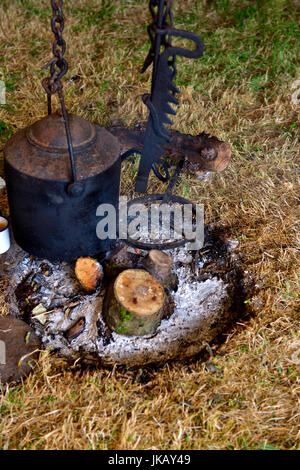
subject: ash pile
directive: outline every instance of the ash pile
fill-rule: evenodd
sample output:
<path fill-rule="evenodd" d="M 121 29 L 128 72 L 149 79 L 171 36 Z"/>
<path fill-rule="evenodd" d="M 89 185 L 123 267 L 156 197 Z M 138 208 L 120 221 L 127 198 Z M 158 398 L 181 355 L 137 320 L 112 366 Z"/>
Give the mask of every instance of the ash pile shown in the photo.
<path fill-rule="evenodd" d="M 244 303 L 253 293 L 253 280 L 242 268 L 239 256 L 235 252 L 238 242 L 227 239 L 212 227 L 205 227 L 205 245 L 199 251 L 190 251 L 185 247 L 164 251 L 153 250 L 149 252 L 133 248 L 121 242 L 103 259 L 81 258 L 75 263 L 52 263 L 25 254 L 11 273 L 8 301 L 11 313 L 29 324 L 41 340 L 44 347 L 62 356 L 73 360 L 79 358 L 85 361 L 104 365 L 123 364 L 135 366 L 162 362 L 173 359 L 183 359 L 199 353 L 207 342 L 211 342 L 235 320 L 243 314 Z"/>

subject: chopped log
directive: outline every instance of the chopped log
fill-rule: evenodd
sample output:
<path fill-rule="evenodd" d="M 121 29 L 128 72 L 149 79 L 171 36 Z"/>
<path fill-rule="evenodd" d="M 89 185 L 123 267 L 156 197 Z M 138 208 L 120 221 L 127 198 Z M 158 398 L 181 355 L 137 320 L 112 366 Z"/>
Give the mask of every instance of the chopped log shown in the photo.
<path fill-rule="evenodd" d="M 66 338 L 70 343 L 73 339 L 77 338 L 84 330 L 85 328 L 85 319 L 86 318 L 82 317 L 70 328 L 64 334 Z"/>
<path fill-rule="evenodd" d="M 75 269 L 75 273 L 78 280 L 84 289 L 91 292 L 95 291 L 100 281 L 103 277 L 103 269 L 101 265 L 95 260 L 89 257 L 80 257 L 76 262 Z"/>
<path fill-rule="evenodd" d="M 174 159 L 179 159 L 184 158 L 186 162 L 185 170 L 189 171 L 189 167 L 188 162 L 193 162 L 197 167 L 197 171 L 222 172 L 229 164 L 232 152 L 228 143 L 221 141 L 216 137 L 203 132 L 198 135 L 183 134 L 175 130 L 170 130 L 171 136 L 171 141 L 163 147 L 167 157 Z M 130 129 L 119 126 L 113 126 L 106 129 L 118 138 L 121 146 L 121 154 L 132 148 L 142 151 L 145 132 L 145 126 L 137 125 L 132 129 Z"/>
<path fill-rule="evenodd" d="M 178 281 L 177 277 L 172 271 L 173 261 L 171 257 L 162 251 L 153 249 L 148 254 L 141 262 L 142 267 L 144 268 L 166 288 L 176 289 Z"/>
<path fill-rule="evenodd" d="M 116 278 L 123 270 L 127 269 L 131 269 L 135 268 L 139 259 L 139 254 L 128 251 L 128 245 L 123 244 L 117 247 L 113 250 L 111 252 L 108 258 L 105 260 L 104 265 L 105 275 L 109 278 Z"/>
<path fill-rule="evenodd" d="M 141 269 L 130 269 L 121 272 L 114 282 L 111 284 L 106 293 L 103 306 L 103 316 L 108 326 L 117 333 L 128 336 L 142 336 L 154 333 L 159 325 L 164 315 L 169 316 L 168 300 L 163 287 L 157 280 L 146 271 Z"/>

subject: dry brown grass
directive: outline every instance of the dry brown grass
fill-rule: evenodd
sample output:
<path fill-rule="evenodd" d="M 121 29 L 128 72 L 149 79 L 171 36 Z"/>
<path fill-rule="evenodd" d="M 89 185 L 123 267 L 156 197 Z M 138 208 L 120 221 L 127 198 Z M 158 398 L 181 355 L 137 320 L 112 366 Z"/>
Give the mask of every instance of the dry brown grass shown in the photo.
<path fill-rule="evenodd" d="M 264 88 L 249 87 L 254 60 L 250 56 L 247 65 L 249 73 L 232 82 L 217 68 L 218 56 L 210 61 L 187 67 L 180 78 L 183 82 L 181 102 L 175 125 L 179 130 L 194 133 L 204 130 L 232 143 L 233 157 L 230 167 L 222 175 L 215 175 L 209 184 L 204 185 L 190 175 L 183 175 L 178 192 L 206 205 L 206 222 L 218 223 L 239 239 L 245 267 L 252 273 L 260 287 L 258 295 L 247 304 L 249 314 L 224 334 L 223 343 L 214 347 L 214 362 L 221 373 L 211 374 L 200 357 L 185 363 L 172 363 L 163 367 L 133 371 L 120 368 L 112 370 L 81 370 L 79 364 L 71 366 L 57 357 L 42 352 L 37 369 L 24 384 L 3 388 L 0 397 L 0 448 L 17 449 L 256 449 L 261 448 L 300 449 L 299 422 L 300 370 L 295 352 L 300 349 L 299 316 L 299 129 L 299 105 L 291 105 L 291 84 L 300 72 L 279 70 L 277 79 L 267 79 Z M 68 44 L 67 56 L 71 67 L 67 78 L 80 74 L 80 80 L 65 84 L 68 109 L 88 119 L 104 123 L 122 120 L 127 126 L 147 115 L 139 97 L 149 89 L 149 75 L 140 78 L 138 71 L 146 51 L 145 38 L 136 20 L 149 21 L 144 1 L 128 2 L 113 0 L 116 10 L 112 17 L 86 27 L 84 15 L 76 13 L 68 3 L 65 8 L 67 19 L 65 34 Z M 28 14 L 29 1 L 11 0 L 0 7 L 0 45 L 4 52 L 2 73 L 5 79 L 16 76 L 17 82 L 9 93 L 10 109 L 0 109 L 1 117 L 14 130 L 27 125 L 45 115 L 45 97 L 39 83 L 43 75 L 39 69 L 50 56 L 48 16 L 48 1 L 40 0 L 40 14 Z M 220 54 L 227 54 L 226 37 L 235 33 L 235 27 L 221 10 L 222 2 L 198 2 L 186 0 L 185 14 L 205 11 L 206 24 L 180 24 L 207 37 L 209 54 L 214 50 L 210 42 L 211 34 L 226 38 L 218 44 Z M 271 75 L 271 47 L 267 37 L 261 45 L 267 63 L 259 63 L 261 77 Z M 271 0 L 270 7 L 276 13 L 274 5 L 287 13 L 287 24 L 297 2 Z M 122 187 L 124 192 L 131 194 L 134 168 L 129 166 L 124 170 Z M 96 8 L 99 3 L 93 0 L 75 0 L 76 8 Z M 241 31 L 241 45 L 245 48 L 250 35 Z M 201 79 L 201 91 L 193 85 Z M 3 196 L 0 205 L 3 210 L 5 202 Z M 245 7 L 252 2 L 242 1 Z M 254 58 L 261 53 L 257 48 Z M 153 191 L 158 184 L 153 180 Z"/>

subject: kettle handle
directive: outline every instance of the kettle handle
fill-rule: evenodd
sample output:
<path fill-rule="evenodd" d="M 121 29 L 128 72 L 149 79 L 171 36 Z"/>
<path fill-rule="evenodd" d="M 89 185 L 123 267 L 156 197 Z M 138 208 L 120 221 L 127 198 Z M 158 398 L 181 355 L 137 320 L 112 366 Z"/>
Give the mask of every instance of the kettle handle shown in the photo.
<path fill-rule="evenodd" d="M 42 84 L 48 96 L 48 114 L 51 114 L 51 99 L 53 94 L 57 92 L 58 93 L 61 106 L 63 120 L 64 120 L 67 139 L 68 146 L 68 150 L 70 161 L 72 177 L 72 182 L 68 184 L 67 189 L 67 193 L 72 197 L 80 196 L 83 193 L 84 187 L 83 183 L 78 182 L 76 169 L 74 156 L 74 152 L 71 133 L 70 128 L 69 116 L 66 109 L 62 87 L 61 83 L 56 83 L 53 89 L 50 88 L 50 79 L 47 78 L 43 80 Z"/>
<path fill-rule="evenodd" d="M 75 162 L 74 156 L 74 152 L 70 127 L 69 117 L 66 108 L 63 95 L 61 87 L 58 91 L 62 112 L 63 117 L 66 131 L 68 146 L 70 160 L 72 176 L 72 182 L 68 185 L 67 190 L 68 194 L 72 197 L 80 196 L 83 193 L 84 187 L 82 183 L 78 182 L 77 177 Z"/>

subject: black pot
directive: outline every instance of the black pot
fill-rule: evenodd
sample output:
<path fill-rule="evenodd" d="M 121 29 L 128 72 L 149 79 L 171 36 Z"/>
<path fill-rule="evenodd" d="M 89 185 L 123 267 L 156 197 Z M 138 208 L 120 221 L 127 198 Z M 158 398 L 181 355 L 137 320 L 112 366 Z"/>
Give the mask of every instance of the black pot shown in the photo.
<path fill-rule="evenodd" d="M 78 194 L 72 195 L 68 189 L 72 179 L 67 140 L 63 118 L 57 114 L 48 116 L 25 129 L 18 131 L 8 142 L 4 151 L 6 180 L 13 233 L 16 241 L 24 250 L 35 256 L 53 261 L 70 261 L 82 256 L 93 255 L 107 250 L 111 247 L 113 240 L 101 240 L 97 237 L 96 228 L 101 218 L 96 216 L 97 207 L 102 204 L 112 204 L 118 214 L 120 175 L 120 149 L 118 140 L 103 128 L 95 126 L 75 115 L 69 115 L 78 182 L 81 188 Z"/>

